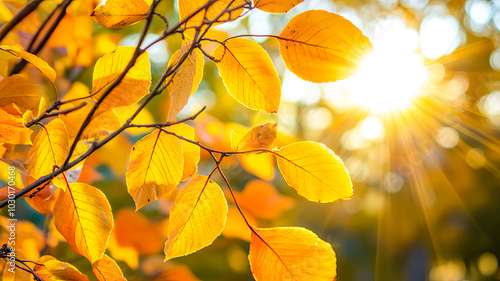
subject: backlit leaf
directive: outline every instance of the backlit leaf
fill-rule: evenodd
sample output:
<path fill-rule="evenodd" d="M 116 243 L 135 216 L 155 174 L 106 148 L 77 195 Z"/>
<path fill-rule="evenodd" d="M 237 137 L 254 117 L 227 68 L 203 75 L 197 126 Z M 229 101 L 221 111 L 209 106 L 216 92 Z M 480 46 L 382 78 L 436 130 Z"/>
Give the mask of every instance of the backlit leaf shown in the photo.
<path fill-rule="evenodd" d="M 54 208 L 54 223 L 57 229 L 64 237 L 71 247 L 79 254 L 87 258 L 92 264 L 101 259 L 107 246 L 110 234 L 113 228 L 113 218 L 110 205 L 105 195 L 99 189 L 84 183 L 71 183 L 66 191 L 60 194 Z"/>
<path fill-rule="evenodd" d="M 341 159 L 332 151 L 323 144 L 309 141 L 293 143 L 275 150 L 278 166 L 286 181 L 289 185 L 296 189 L 299 194 L 312 201 L 326 203 L 351 198 L 353 194 L 352 185 L 349 174 Z"/>
<path fill-rule="evenodd" d="M 129 70 L 124 78 L 118 86 L 114 88 L 112 92 L 107 96 L 101 105 L 100 109 L 103 110 L 124 106 L 132 105 L 138 101 L 145 95 L 149 93 L 149 89 L 151 82 L 151 68 L 147 50 L 138 57 L 133 67 Z M 91 96 L 97 101 L 105 93 L 107 88 L 112 85 L 125 69 L 127 65 L 133 56 L 136 47 L 127 47 L 123 46 L 116 49 L 116 50 L 99 58 L 95 65 L 93 77 Z"/>
<path fill-rule="evenodd" d="M 169 121 L 173 119 L 177 114 L 187 103 L 190 96 L 195 92 L 203 77 L 204 60 L 203 55 L 199 49 L 194 49 L 186 58 L 184 62 L 179 67 L 175 72 L 172 80 L 167 87 L 168 95 L 168 109 L 168 115 L 167 120 Z M 169 62 L 169 67 L 173 67 L 179 63 L 181 59 L 185 54 L 190 49 L 191 45 L 183 45 L 180 50 L 173 54 Z"/>
<path fill-rule="evenodd" d="M 135 201 L 136 206 L 136 210 L 160 198 L 169 194 L 175 190 L 183 175 L 184 158 L 183 154 L 182 145 L 179 139 L 160 130 L 156 130 L 140 140 L 133 146 L 128 167 L 126 174 L 126 179 L 128 191 Z"/>
<path fill-rule="evenodd" d="M 262 179 L 267 180 L 273 180 L 275 172 L 274 161 L 274 157 L 267 153 L 259 153 L 257 154 L 246 154 L 238 155 L 238 159 L 241 165 L 246 171 L 251 173 Z"/>
<path fill-rule="evenodd" d="M 202 26 L 204 19 L 212 22 L 213 21 L 218 20 L 211 25 L 213 26 L 236 19 L 238 17 L 243 13 L 244 8 L 234 9 L 245 4 L 245 0 L 221 0 L 215 1 L 206 9 L 200 9 L 210 2 L 208 0 L 178 0 L 179 12 L 181 22 L 187 19 L 186 29 L 183 34 L 189 38 L 194 38 L 195 32 L 194 27 L 198 27 Z M 204 25 L 200 32 L 206 31 L 206 25 Z M 231 13 L 227 12 L 231 10 Z"/>
<path fill-rule="evenodd" d="M 307 229 L 295 227 L 285 227 L 281 228 L 255 228 L 258 234 L 252 233 L 249 256 L 249 259 L 253 275 L 257 281 L 289 280 L 306 281 L 312 280 L 319 281 L 330 281 L 335 280 L 336 274 L 336 256 L 331 246 L 327 243 L 320 239 L 313 233 Z"/>
<path fill-rule="evenodd" d="M 31 144 L 31 140 L 30 137 L 32 133 L 31 129 L 25 127 L 22 119 L 20 115 L 12 115 L 5 110 L 10 110 L 6 107 L 0 107 L 0 143 L 17 144 Z"/>
<path fill-rule="evenodd" d="M 56 281 L 88 281 L 88 277 L 83 274 L 74 266 L 68 263 L 60 261 L 50 256 L 43 256 L 36 262 L 43 265 L 36 265 L 35 270 L 36 274 L 43 280 Z"/>
<path fill-rule="evenodd" d="M 285 13 L 297 5 L 303 2 L 305 0 L 255 0 L 255 7 L 261 10 L 271 13 Z"/>
<path fill-rule="evenodd" d="M 38 112 L 38 108 L 40 101 L 41 97 L 40 92 L 40 86 L 35 83 L 30 79 L 20 74 L 18 74 L 7 77 L 0 81 L 0 107 L 6 106 L 14 102 L 22 111 L 29 110 L 33 111 L 34 115 L 36 116 Z"/>
<path fill-rule="evenodd" d="M 120 28 L 128 26 L 136 23 L 146 17 L 149 10 L 149 5 L 143 0 L 137 0 L 133 1 L 127 0 L 107 0 L 105 4 L 97 6 L 93 13 L 91 15 L 98 23 L 104 26 L 111 28 Z"/>
<path fill-rule="evenodd" d="M 209 179 L 205 176 L 197 175 L 190 180 L 185 188 L 176 200 L 174 206 L 171 211 L 168 232 L 168 239 L 165 244 L 165 260 L 189 254 L 197 251 L 211 244 L 221 233 L 225 224 L 228 210 L 227 203 L 221 190 L 218 184 Z"/>
<path fill-rule="evenodd" d="M 104 254 L 102 258 L 93 264 L 93 270 L 94 274 L 99 281 L 122 281 L 126 280 L 123 275 L 120 268 L 112 258 L 105 254 Z"/>
<path fill-rule="evenodd" d="M 233 149 L 236 151 L 245 151 L 259 149 L 270 149 L 275 141 L 277 134 L 277 123 L 265 123 L 267 124 L 257 126 L 249 130 L 241 139 Z"/>
<path fill-rule="evenodd" d="M 277 112 L 280 102 L 281 93 L 280 82 L 276 71 L 269 56 L 263 48 L 257 43 L 251 40 L 243 38 L 236 38 L 227 41 L 224 45 L 218 46 L 213 53 L 214 58 L 219 61 L 217 64 L 219 72 L 228 91 L 235 99 L 244 105 L 252 109 L 265 111 L 273 113 Z"/>
<path fill-rule="evenodd" d="M 181 180 L 183 181 L 196 174 L 198 167 L 198 163 L 200 160 L 200 147 L 194 144 L 190 143 L 186 141 L 181 141 L 182 145 L 183 152 L 184 158 L 184 163 L 183 174 Z M 193 128 L 185 124 L 181 123 L 169 127 L 168 130 L 186 138 L 191 140 L 195 140 L 195 132 Z"/>
<path fill-rule="evenodd" d="M 17 56 L 25 60 L 31 64 L 39 70 L 53 85 L 56 77 L 56 73 L 54 69 L 50 67 L 48 63 L 43 60 L 35 55 L 25 51 L 21 45 L 0 45 L 0 50 L 4 51 Z"/>
<path fill-rule="evenodd" d="M 63 121 L 57 118 L 53 120 L 43 127 L 38 133 L 28 153 L 27 159 L 24 165 L 32 177 L 36 179 L 51 173 L 57 168 L 62 167 L 69 152 L 69 141 L 68 134 Z M 66 182 L 62 174 L 52 180 L 53 184 L 61 188 L 66 189 Z"/>
<path fill-rule="evenodd" d="M 313 82 L 332 82 L 348 78 L 355 71 L 362 56 L 372 49 L 371 43 L 369 41 L 356 26 L 341 16 L 321 10 L 312 10 L 300 14 L 291 19 L 279 36 L 280 49 L 280 53 L 288 69 L 301 78 Z"/>

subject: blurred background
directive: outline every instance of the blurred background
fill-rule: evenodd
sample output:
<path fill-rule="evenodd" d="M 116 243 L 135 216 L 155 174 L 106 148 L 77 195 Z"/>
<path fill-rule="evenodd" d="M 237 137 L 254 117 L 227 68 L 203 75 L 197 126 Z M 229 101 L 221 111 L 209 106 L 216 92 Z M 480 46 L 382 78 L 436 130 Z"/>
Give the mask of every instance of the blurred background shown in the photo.
<path fill-rule="evenodd" d="M 277 115 L 252 111 L 239 104 L 229 96 L 214 64 L 207 59 L 202 83 L 180 116 L 187 116 L 206 105 L 208 109 L 193 124 L 201 142 L 213 148 L 229 150 L 230 131 L 244 131 L 250 127 L 268 122 L 277 122 L 280 135 L 276 144 L 283 145 L 300 140 L 312 140 L 324 143 L 342 158 L 351 173 L 355 196 L 350 200 L 326 204 L 309 202 L 287 186 L 272 159 L 229 159 L 224 168 L 246 214 L 258 226 L 298 226 L 308 228 L 333 246 L 338 258 L 338 280 L 447 280 L 499 280 L 500 234 L 500 1 L 469 0 L 465 1 L 401 0 L 306 0 L 286 14 L 269 14 L 255 9 L 242 19 L 215 27 L 207 36 L 221 40 L 240 34 L 279 34 L 293 16 L 310 9 L 321 9 L 340 14 L 355 24 L 373 43 L 374 51 L 361 61 L 358 73 L 347 80 L 324 84 L 305 82 L 287 70 L 279 55 L 279 44 L 274 38 L 254 37 L 271 56 L 282 82 L 282 101 Z M 247 259 L 249 232 L 232 206 L 226 230 L 211 246 L 191 255 L 163 264 L 162 246 L 168 214 L 176 194 L 142 208 L 139 215 L 130 214 L 134 202 L 126 191 L 124 173 L 128 159 L 127 150 L 148 131 L 130 131 L 90 158 L 83 168 L 82 175 L 86 181 L 103 190 L 111 202 L 117 225 L 123 226 L 110 245 L 111 256 L 118 260 L 129 280 L 147 280 L 161 277 L 161 272 L 167 272 L 168 280 L 190 280 L 183 266 L 187 265 L 194 275 L 201 280 L 252 280 Z M 62 60 L 55 66 L 57 70 L 72 78 L 58 83 L 59 92 L 74 90 L 74 80 L 84 89 L 91 86 L 92 67 L 88 67 L 99 57 L 120 45 L 135 46 L 142 24 L 116 30 L 104 28 L 92 21 L 89 26 L 92 35 L 87 43 L 75 44 L 74 48 L 91 48 L 93 54 L 77 63 Z M 150 49 L 154 77 L 153 84 L 165 68 L 171 55 L 182 43 L 180 36 L 162 41 Z M 134 229 L 125 227 L 133 220 L 159 235 L 145 239 L 150 243 L 124 251 L 126 238 L 120 236 Z M 47 241 L 51 254 L 56 254 L 83 270 L 90 268 L 85 259 L 76 257 L 68 245 Z M 161 98 L 140 115 L 138 123 L 165 121 L 162 109 L 165 105 Z M 178 21 L 177 4 L 164 0 L 158 10 L 173 23 Z M 25 216 L 42 231 L 50 217 L 41 216 L 25 204 Z M 202 155 L 198 173 L 207 175 L 214 166 L 208 155 Z M 160 34 L 164 27 L 162 21 L 154 21 L 153 32 Z M 71 47 L 53 45 L 63 50 L 60 55 L 71 54 Z M 146 40 L 152 42 L 159 36 L 151 33 Z M 16 1 L 3 1 L 8 8 Z M 214 45 L 207 44 L 203 47 L 209 51 Z M 221 179 L 215 179 L 225 189 Z"/>

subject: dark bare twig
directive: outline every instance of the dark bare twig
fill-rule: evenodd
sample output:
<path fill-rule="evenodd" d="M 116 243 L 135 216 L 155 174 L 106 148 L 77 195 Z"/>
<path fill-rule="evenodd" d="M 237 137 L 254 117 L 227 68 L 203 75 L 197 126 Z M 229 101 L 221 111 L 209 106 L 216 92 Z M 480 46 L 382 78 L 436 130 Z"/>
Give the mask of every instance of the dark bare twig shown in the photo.
<path fill-rule="evenodd" d="M 3 26 L 0 31 L 0 41 L 2 41 L 9 32 L 26 17 L 37 8 L 39 4 L 41 4 L 43 0 L 34 0 L 29 2 L 28 2 L 10 21 Z"/>

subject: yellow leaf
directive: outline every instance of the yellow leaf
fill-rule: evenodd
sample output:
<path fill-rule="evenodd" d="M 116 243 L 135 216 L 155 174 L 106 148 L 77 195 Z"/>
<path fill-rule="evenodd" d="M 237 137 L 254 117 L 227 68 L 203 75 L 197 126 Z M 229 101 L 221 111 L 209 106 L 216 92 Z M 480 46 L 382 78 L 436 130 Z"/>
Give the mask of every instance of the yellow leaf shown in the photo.
<path fill-rule="evenodd" d="M 54 223 L 57 229 L 64 237 L 71 247 L 79 254 L 87 258 L 92 264 L 101 259 L 107 246 L 110 234 L 113 228 L 113 218 L 110 205 L 104 194 L 98 189 L 92 186 L 82 183 L 71 183 L 66 191 L 60 194 L 54 208 Z"/>
<path fill-rule="evenodd" d="M 136 270 L 138 267 L 139 260 L 139 256 L 137 252 L 134 248 L 130 247 L 123 247 L 119 246 L 116 240 L 116 238 L 114 234 L 112 234 L 109 241 L 108 245 L 108 249 L 111 255 L 112 255 L 114 259 L 123 261 L 124 262 L 132 269 Z"/>
<path fill-rule="evenodd" d="M 203 23 L 205 19 L 211 22 L 216 21 L 210 26 L 214 26 L 224 22 L 231 21 L 239 17 L 243 12 L 244 8 L 237 9 L 235 8 L 242 6 L 245 2 L 245 0 L 221 0 L 215 1 L 206 9 L 199 9 L 207 4 L 210 0 L 178 0 L 179 13 L 181 22 L 187 20 L 186 24 L 182 26 L 185 27 L 184 35 L 191 39 L 194 38 L 195 32 L 194 28 L 204 26 L 200 29 L 200 33 L 202 33 L 207 29 L 207 25 Z M 193 16 L 193 14 L 199 10 L 201 10 Z M 230 13 L 226 12 L 230 9 Z"/>
<path fill-rule="evenodd" d="M 32 131 L 24 126 L 21 116 L 14 116 L 7 112 L 8 108 L 4 107 L 0 107 L 0 143 L 17 144 L 31 144 L 31 140 L 30 138 Z"/>
<path fill-rule="evenodd" d="M 289 185 L 296 189 L 299 194 L 312 201 L 324 203 L 351 198 L 353 194 L 352 185 L 349 174 L 341 159 L 332 151 L 323 144 L 309 141 L 305 141 L 291 144 L 275 150 L 277 159 L 278 166 L 286 181 Z"/>
<path fill-rule="evenodd" d="M 272 147 L 277 135 L 277 123 L 265 123 L 267 124 L 257 126 L 249 130 L 239 141 L 233 149 L 236 151 L 246 151 L 258 149 L 269 149 Z"/>
<path fill-rule="evenodd" d="M 32 281 L 34 276 L 30 273 L 26 271 L 15 268 L 15 270 L 12 270 L 13 264 L 10 261 L 6 262 L 3 269 L 2 280 L 5 281 Z M 26 260 L 26 258 L 22 252 L 17 247 L 15 248 L 14 249 L 15 253 L 15 257 L 20 258 L 18 259 Z"/>
<path fill-rule="evenodd" d="M 265 111 L 273 113 L 277 112 L 279 107 L 281 94 L 280 81 L 276 71 L 269 56 L 263 48 L 257 43 L 249 39 L 241 38 L 236 38 L 228 41 L 223 45 L 218 46 L 213 53 L 214 58 L 219 61 L 217 64 L 219 72 L 228 91 L 237 101 L 252 109 Z"/>
<path fill-rule="evenodd" d="M 253 275 L 257 281 L 263 281 L 286 280 L 308 281 L 312 280 L 319 281 L 330 281 L 335 280 L 336 274 L 336 256 L 331 246 L 327 243 L 320 239 L 313 233 L 307 229 L 295 227 L 284 227 L 282 228 L 255 228 L 258 234 L 252 233 L 249 256 L 249 259 Z"/>
<path fill-rule="evenodd" d="M 53 120 L 43 127 L 38 133 L 28 153 L 27 159 L 24 165 L 32 177 L 36 179 L 51 173 L 57 168 L 62 167 L 69 152 L 69 137 L 63 121 L 58 118 Z M 66 182 L 63 175 L 61 174 L 52 180 L 53 184 L 65 190 L 66 188 Z"/>
<path fill-rule="evenodd" d="M 367 37 L 364 36 L 360 30 L 349 21 L 339 15 L 320 10 L 312 10 L 300 14 L 291 19 L 279 36 L 280 49 L 280 53 L 288 69 L 302 79 L 314 82 L 332 82 L 348 78 L 357 69 L 357 64 L 364 54 L 371 50 L 372 46 Z"/>
<path fill-rule="evenodd" d="M 103 110 L 124 106 L 132 105 L 138 101 L 144 96 L 149 93 L 149 89 L 151 82 L 151 70 L 149 58 L 147 51 L 138 57 L 134 65 L 127 73 L 118 86 L 113 89 L 111 93 L 107 96 L 101 105 L 100 109 Z M 118 48 L 114 51 L 99 58 L 95 65 L 94 69 L 91 95 L 93 99 L 98 100 L 106 91 L 109 86 L 113 84 L 122 73 L 133 56 L 136 47 L 127 47 L 123 46 Z"/>
<path fill-rule="evenodd" d="M 121 125 L 125 124 L 126 122 L 140 106 L 139 104 L 133 104 L 133 105 L 121 107 L 113 109 L 118 116 Z M 155 123 L 155 119 L 151 113 L 147 108 L 143 108 L 139 113 L 134 119 L 133 123 L 138 124 L 150 124 Z M 144 135 L 152 130 L 149 128 L 130 128 L 126 130 L 127 134 L 135 135 L 133 136 Z"/>
<path fill-rule="evenodd" d="M 196 174 L 198 166 L 198 162 L 200 161 L 200 147 L 194 144 L 182 140 L 182 146 L 184 158 L 184 163 L 183 174 L 181 180 L 183 181 Z M 191 127 L 185 124 L 181 123 L 173 126 L 170 126 L 168 130 L 186 138 L 191 140 L 195 140 L 195 130 Z"/>
<path fill-rule="evenodd" d="M 139 141 L 133 146 L 128 167 L 126 174 L 126 179 L 128 191 L 135 201 L 136 209 L 137 210 L 161 197 L 168 195 L 176 188 L 182 177 L 183 173 L 184 160 L 182 146 L 179 139 L 160 130 L 158 130 L 151 133 Z"/>
<path fill-rule="evenodd" d="M 35 67 L 54 85 L 55 77 L 56 79 L 56 74 L 55 70 L 50 67 L 49 64 L 37 56 L 25 51 L 21 45 L 0 45 L 0 50 L 13 54 L 25 60 L 31 64 Z"/>
<path fill-rule="evenodd" d="M 104 254 L 102 258 L 93 264 L 93 271 L 95 275 L 99 281 L 121 281 L 126 280 L 123 275 L 120 268 L 112 258 L 105 254 Z"/>
<path fill-rule="evenodd" d="M 238 159 L 241 165 L 246 171 L 251 173 L 264 180 L 273 180 L 275 172 L 274 161 L 274 157 L 267 153 L 261 153 L 259 154 L 250 154 L 238 155 Z"/>
<path fill-rule="evenodd" d="M 35 83 L 30 79 L 20 74 L 16 74 L 8 77 L 0 81 L 0 107 L 6 106 L 14 102 L 22 111 L 31 110 L 36 117 L 38 112 L 38 108 L 41 98 L 40 90 L 40 86 Z"/>
<path fill-rule="evenodd" d="M 209 179 L 205 176 L 197 175 L 190 180 L 185 188 L 176 200 L 174 206 L 171 211 L 168 232 L 169 237 L 165 244 L 165 261 L 175 257 L 184 256 L 197 251 L 211 244 L 221 233 L 224 228 L 228 210 L 227 203 L 221 190 L 218 184 Z"/>
<path fill-rule="evenodd" d="M 149 10 L 149 5 L 143 0 L 137 0 L 133 1 L 127 0 L 107 0 L 105 4 L 97 6 L 93 13 L 91 15 L 98 23 L 109 28 L 120 28 L 135 24 L 136 23 L 146 17 Z"/>
<path fill-rule="evenodd" d="M 303 2 L 305 0 L 255 0 L 255 7 L 261 10 L 271 13 L 285 13 L 297 5 Z"/>
<path fill-rule="evenodd" d="M 80 273 L 78 269 L 72 265 L 68 263 L 62 262 L 50 256 L 43 256 L 36 262 L 43 265 L 36 265 L 35 270 L 36 274 L 43 280 L 58 281 L 88 281 L 88 277 L 81 273 Z"/>
<path fill-rule="evenodd" d="M 236 198 L 239 205 L 256 217 L 260 219 L 274 219 L 278 217 L 286 211 L 290 209 L 294 206 L 294 202 L 291 198 L 282 195 L 278 193 L 274 186 L 264 181 L 258 180 L 252 180 L 246 184 L 244 190 L 240 193 L 235 193 Z"/>
<path fill-rule="evenodd" d="M 236 238 L 247 241 L 250 241 L 251 237 L 251 231 L 247 225 L 241 214 L 239 212 L 236 207 L 229 207 L 228 211 L 227 220 L 224 229 L 222 233 L 225 237 L 232 238 Z M 245 213 L 246 220 L 252 225 L 256 225 L 255 220 L 251 214 Z"/>
<path fill-rule="evenodd" d="M 199 49 L 194 49 L 186 58 L 184 62 L 179 67 L 175 72 L 173 77 L 170 83 L 167 87 L 168 95 L 168 114 L 167 120 L 169 121 L 173 119 L 177 114 L 187 103 L 189 98 L 197 89 L 202 79 L 203 75 L 204 60 L 203 55 Z M 169 62 L 169 67 L 173 67 L 177 65 L 185 54 L 190 49 L 191 45 L 183 45 L 180 50 L 173 54 Z"/>

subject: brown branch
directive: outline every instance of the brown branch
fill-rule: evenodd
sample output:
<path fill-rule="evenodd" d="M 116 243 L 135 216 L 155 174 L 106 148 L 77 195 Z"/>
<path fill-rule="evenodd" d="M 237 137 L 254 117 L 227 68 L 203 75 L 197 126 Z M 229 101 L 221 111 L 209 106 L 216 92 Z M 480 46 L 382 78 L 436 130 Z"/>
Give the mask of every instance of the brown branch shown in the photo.
<path fill-rule="evenodd" d="M 0 41 L 2 41 L 9 32 L 26 17 L 37 8 L 39 4 L 41 4 L 43 0 L 34 0 L 29 2 L 13 17 L 11 21 L 5 24 L 0 30 Z"/>
<path fill-rule="evenodd" d="M 71 112 L 75 111 L 83 107 L 88 103 L 86 102 L 82 102 L 82 103 L 76 106 L 63 110 L 62 110 L 55 112 L 50 113 L 53 109 L 47 112 L 48 111 L 46 111 L 40 115 L 40 116 L 33 120 L 25 124 L 26 127 L 30 127 L 35 124 L 39 123 L 42 119 L 53 117 L 62 114 L 67 114 Z M 62 104 L 58 104 L 57 107 L 58 107 Z"/>

